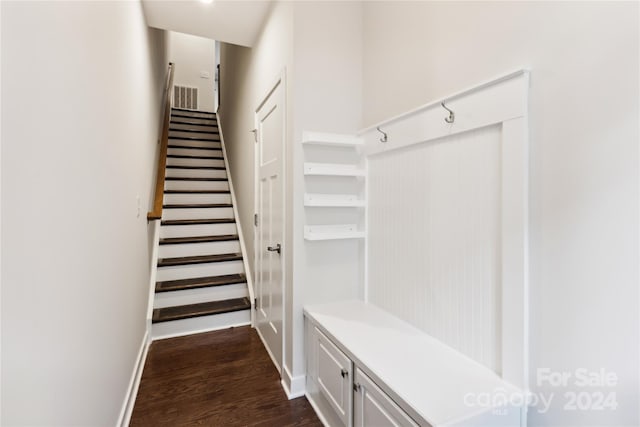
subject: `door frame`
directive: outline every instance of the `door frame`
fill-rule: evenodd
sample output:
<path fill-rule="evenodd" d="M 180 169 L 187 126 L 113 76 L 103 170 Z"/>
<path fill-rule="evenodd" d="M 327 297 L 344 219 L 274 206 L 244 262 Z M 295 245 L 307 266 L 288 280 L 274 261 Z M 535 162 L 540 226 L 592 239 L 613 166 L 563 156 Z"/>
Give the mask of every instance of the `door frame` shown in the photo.
<path fill-rule="evenodd" d="M 259 200 L 259 173 L 260 163 L 258 145 L 259 138 L 258 131 L 259 127 L 258 123 L 259 119 L 258 113 L 274 91 L 280 86 L 283 110 L 282 119 L 283 136 L 281 150 L 282 202 L 282 236 L 280 260 L 282 272 L 281 292 L 282 296 L 282 329 L 281 334 L 282 338 L 281 349 L 282 360 L 277 361 L 268 346 L 257 325 L 257 316 L 253 326 L 257 332 L 272 361 L 278 370 L 281 378 L 283 374 L 286 343 L 285 324 L 285 307 L 286 297 L 285 292 L 287 275 L 285 261 L 288 250 L 286 243 L 287 233 L 286 227 L 287 221 L 286 202 L 288 197 L 286 193 L 287 176 L 286 171 L 287 114 L 286 69 L 284 67 L 269 86 L 265 94 L 261 96 L 257 106 L 254 111 L 254 194 L 254 218 L 258 214 Z M 260 249 L 258 245 L 258 230 L 254 220 L 253 228 L 254 254 L 253 262 L 254 270 L 254 278 L 258 278 L 258 256 Z M 253 280 L 256 288 L 254 293 L 257 299 L 257 280 Z M 257 311 L 257 302 L 254 307 Z"/>

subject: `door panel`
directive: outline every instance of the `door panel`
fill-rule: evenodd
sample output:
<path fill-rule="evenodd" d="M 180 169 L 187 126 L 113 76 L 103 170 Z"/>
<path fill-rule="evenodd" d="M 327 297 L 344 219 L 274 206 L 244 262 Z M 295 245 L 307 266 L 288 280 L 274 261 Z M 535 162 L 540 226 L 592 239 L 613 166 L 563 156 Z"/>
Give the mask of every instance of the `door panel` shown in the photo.
<path fill-rule="evenodd" d="M 283 280 L 282 252 L 277 252 L 278 245 L 282 248 L 284 227 L 282 159 L 284 136 L 284 103 L 282 85 L 279 81 L 256 113 L 257 149 L 257 203 L 258 225 L 256 229 L 256 269 L 257 327 L 279 371 L 282 362 Z"/>
<path fill-rule="evenodd" d="M 341 351 L 320 331 L 316 327 L 316 333 L 318 341 L 317 370 L 317 379 L 319 388 L 321 392 L 334 409 L 345 425 L 350 425 L 351 413 L 351 402 L 352 390 L 351 386 L 352 370 L 352 364 L 350 359 Z"/>
<path fill-rule="evenodd" d="M 356 369 L 355 375 L 354 402 L 354 427 L 369 427 L 374 426 L 378 427 L 391 426 L 396 427 L 405 426 L 410 427 L 419 426 L 365 374 L 360 369 Z"/>

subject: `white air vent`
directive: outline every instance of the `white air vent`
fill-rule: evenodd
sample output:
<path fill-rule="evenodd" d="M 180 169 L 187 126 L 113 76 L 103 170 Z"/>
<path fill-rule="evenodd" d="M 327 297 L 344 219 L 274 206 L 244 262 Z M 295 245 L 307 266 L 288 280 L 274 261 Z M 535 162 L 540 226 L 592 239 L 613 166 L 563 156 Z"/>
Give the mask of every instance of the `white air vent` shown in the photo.
<path fill-rule="evenodd" d="M 181 86 L 175 85 L 174 88 L 174 93 L 173 106 L 176 108 L 198 110 L 198 88 L 194 87 Z"/>

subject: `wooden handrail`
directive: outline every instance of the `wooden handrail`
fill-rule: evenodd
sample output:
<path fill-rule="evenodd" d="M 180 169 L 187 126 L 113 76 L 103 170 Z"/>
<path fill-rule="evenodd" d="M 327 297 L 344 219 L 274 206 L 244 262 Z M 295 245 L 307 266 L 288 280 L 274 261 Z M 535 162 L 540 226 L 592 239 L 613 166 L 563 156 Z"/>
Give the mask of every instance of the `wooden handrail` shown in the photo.
<path fill-rule="evenodd" d="M 161 219 L 162 213 L 164 190 L 166 165 L 167 151 L 169 136 L 170 119 L 172 103 L 172 99 L 170 92 L 173 85 L 174 69 L 174 63 L 169 63 L 167 79 L 164 95 L 164 109 L 161 142 L 161 147 L 158 159 L 156 182 L 153 208 L 147 215 L 147 220 L 156 220 Z"/>

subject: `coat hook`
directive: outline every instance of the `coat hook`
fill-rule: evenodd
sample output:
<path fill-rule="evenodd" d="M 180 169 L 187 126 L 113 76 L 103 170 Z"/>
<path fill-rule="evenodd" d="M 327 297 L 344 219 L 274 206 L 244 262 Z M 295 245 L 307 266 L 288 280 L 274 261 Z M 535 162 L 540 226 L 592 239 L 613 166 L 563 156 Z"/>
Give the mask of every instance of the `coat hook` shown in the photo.
<path fill-rule="evenodd" d="M 455 119 L 455 113 L 445 105 L 444 100 L 442 103 L 441 101 L 441 106 L 449 112 L 449 116 L 444 119 L 446 123 L 454 123 Z"/>
<path fill-rule="evenodd" d="M 375 128 L 383 135 L 380 139 L 380 142 L 385 143 L 389 140 L 388 139 L 387 133 L 386 133 L 380 129 L 380 127 Z"/>

